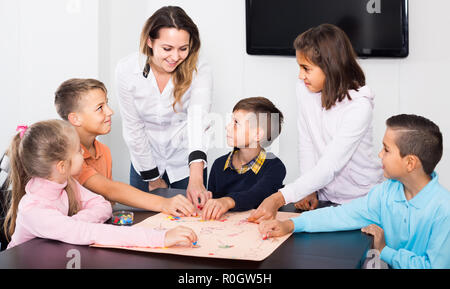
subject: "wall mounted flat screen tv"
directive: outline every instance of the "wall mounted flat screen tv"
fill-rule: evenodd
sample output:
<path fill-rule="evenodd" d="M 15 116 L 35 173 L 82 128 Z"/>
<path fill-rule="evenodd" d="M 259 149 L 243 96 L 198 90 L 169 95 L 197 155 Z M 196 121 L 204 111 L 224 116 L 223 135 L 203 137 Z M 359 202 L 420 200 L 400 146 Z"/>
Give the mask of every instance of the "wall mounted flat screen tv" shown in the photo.
<path fill-rule="evenodd" d="M 347 33 L 358 56 L 363 58 L 368 57 L 405 57 L 409 54 L 408 37 L 408 0 L 246 0 L 246 21 L 247 53 L 251 55 L 295 55 L 293 44 L 294 39 L 301 33 L 312 27 L 325 23 L 337 25 Z"/>

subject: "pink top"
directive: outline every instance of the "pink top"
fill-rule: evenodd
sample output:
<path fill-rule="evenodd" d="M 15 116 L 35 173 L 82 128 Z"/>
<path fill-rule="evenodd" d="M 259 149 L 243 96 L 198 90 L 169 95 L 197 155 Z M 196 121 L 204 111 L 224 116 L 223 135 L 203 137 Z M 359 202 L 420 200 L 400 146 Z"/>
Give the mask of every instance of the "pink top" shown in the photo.
<path fill-rule="evenodd" d="M 95 243 L 105 245 L 152 247 L 163 247 L 166 230 L 159 230 L 130 227 L 121 227 L 103 223 L 111 217 L 112 211 L 111 204 L 101 196 L 93 193 L 82 186 L 76 181 L 82 209 L 76 214 L 70 217 L 68 215 L 68 198 L 65 189 L 67 183 L 60 184 L 41 178 L 32 178 L 27 184 L 25 189 L 26 193 L 19 202 L 15 231 L 8 246 L 8 249 L 25 242 L 36 237 L 58 240 L 64 242 L 79 245 L 86 245 Z"/>

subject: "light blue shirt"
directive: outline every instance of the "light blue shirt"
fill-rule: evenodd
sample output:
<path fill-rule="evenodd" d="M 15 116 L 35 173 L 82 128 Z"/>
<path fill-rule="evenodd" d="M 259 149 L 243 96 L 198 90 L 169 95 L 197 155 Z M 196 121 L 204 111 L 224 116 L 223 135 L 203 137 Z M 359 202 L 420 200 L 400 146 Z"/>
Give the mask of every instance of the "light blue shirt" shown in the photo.
<path fill-rule="evenodd" d="M 408 201 L 405 197 L 403 184 L 395 180 L 388 180 L 376 186 L 365 196 L 338 207 L 329 207 L 303 213 L 298 217 L 292 219 L 295 226 L 294 232 L 320 232 L 358 229 L 373 224 L 380 226 L 384 231 L 386 246 L 379 257 L 393 268 L 450 268 L 450 192 L 439 184 L 437 174 L 433 172 L 431 181 L 413 198 Z"/>

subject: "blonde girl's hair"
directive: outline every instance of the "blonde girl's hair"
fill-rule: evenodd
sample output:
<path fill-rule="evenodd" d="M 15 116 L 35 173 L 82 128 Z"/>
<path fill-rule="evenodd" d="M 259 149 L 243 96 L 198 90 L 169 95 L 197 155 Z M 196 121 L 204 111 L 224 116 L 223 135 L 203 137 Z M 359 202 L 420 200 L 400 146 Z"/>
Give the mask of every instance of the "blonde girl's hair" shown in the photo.
<path fill-rule="evenodd" d="M 147 41 L 150 37 L 151 41 L 159 38 L 159 30 L 162 28 L 175 28 L 179 30 L 184 30 L 189 33 L 190 37 L 189 46 L 189 53 L 187 57 L 175 70 L 172 77 L 174 85 L 174 101 L 172 105 L 175 112 L 175 105 L 180 102 L 183 95 L 189 88 L 191 84 L 193 76 L 193 72 L 197 70 L 197 64 L 200 47 L 200 41 L 199 32 L 197 26 L 181 7 L 173 6 L 165 6 L 156 11 L 145 23 L 141 33 L 140 42 L 140 52 L 147 56 L 147 64 L 144 73 L 148 73 L 150 61 L 153 54 L 152 48 L 147 45 Z"/>
<path fill-rule="evenodd" d="M 49 178 L 51 174 L 53 165 L 62 160 L 70 160 L 69 150 L 74 147 L 74 140 L 78 137 L 76 131 L 68 122 L 60 120 L 48 120 L 35 123 L 28 128 L 21 139 L 19 132 L 14 136 L 7 153 L 10 159 L 11 169 L 11 173 L 9 179 L 12 189 L 8 199 L 9 203 L 9 208 L 5 220 L 3 229 L 8 238 L 14 233 L 19 202 L 25 194 L 25 186 L 32 177 Z M 80 207 L 78 193 L 74 180 L 70 177 L 65 188 L 68 196 L 69 206 L 68 215 L 71 216 L 77 213 Z"/>

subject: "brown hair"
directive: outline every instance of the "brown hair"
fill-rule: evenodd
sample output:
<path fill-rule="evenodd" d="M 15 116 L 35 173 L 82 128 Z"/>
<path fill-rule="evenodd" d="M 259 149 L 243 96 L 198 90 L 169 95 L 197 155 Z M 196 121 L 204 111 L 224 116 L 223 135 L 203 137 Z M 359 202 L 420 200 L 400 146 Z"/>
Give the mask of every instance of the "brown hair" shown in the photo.
<path fill-rule="evenodd" d="M 281 131 L 283 120 L 284 118 L 282 113 L 270 100 L 264 97 L 251 97 L 242 99 L 234 106 L 233 111 L 242 110 L 255 113 L 258 124 L 260 119 L 260 114 L 265 114 L 267 117 L 267 125 L 265 130 L 267 143 L 262 143 L 263 147 L 269 145 L 277 138 Z"/>
<path fill-rule="evenodd" d="M 182 8 L 175 6 L 165 6 L 156 11 L 146 22 L 142 30 L 140 40 L 140 51 L 148 57 L 147 61 L 148 65 L 153 54 L 152 49 L 146 44 L 149 37 L 151 40 L 159 38 L 159 30 L 162 28 L 175 28 L 179 30 L 184 30 L 189 33 L 190 37 L 189 49 L 189 53 L 187 57 L 175 70 L 172 77 L 174 85 L 174 102 L 172 106 L 175 112 L 175 105 L 179 102 L 181 102 L 181 98 L 191 85 L 194 70 L 197 71 L 196 65 L 197 65 L 200 43 L 199 31 L 196 25 L 192 20 L 185 12 Z"/>
<path fill-rule="evenodd" d="M 56 107 L 57 112 L 62 119 L 67 120 L 70 113 L 75 111 L 79 109 L 78 105 L 80 100 L 83 95 L 94 89 L 101 89 L 107 95 L 107 90 L 105 86 L 101 81 L 94 79 L 86 79 L 74 78 L 65 81 L 60 85 L 55 93 L 54 103 Z"/>
<path fill-rule="evenodd" d="M 421 116 L 410 114 L 401 114 L 390 117 L 386 122 L 386 125 L 391 129 L 396 131 L 395 143 L 399 149 L 401 158 L 407 155 L 414 155 L 418 157 L 422 165 L 424 172 L 429 175 L 431 174 L 442 157 L 443 151 L 443 138 L 439 128 L 435 123 Z"/>
<path fill-rule="evenodd" d="M 4 231 L 9 238 L 14 233 L 19 202 L 25 194 L 25 186 L 32 177 L 48 178 L 51 174 L 51 167 L 56 162 L 69 159 L 68 150 L 73 147 L 73 139 L 78 136 L 73 126 L 66 121 L 58 120 L 49 120 L 35 123 L 29 127 L 21 138 L 19 133 L 14 136 L 8 151 L 8 155 L 11 161 L 11 173 L 9 179 L 12 189 L 9 199 L 9 207 L 4 224 Z M 74 182 L 70 177 L 65 189 L 67 193 L 69 202 L 69 216 L 76 214 L 79 209 L 78 193 Z"/>
<path fill-rule="evenodd" d="M 365 85 L 365 77 L 364 73 L 356 60 L 356 54 L 349 39 L 343 30 L 334 25 L 328 24 L 322 24 L 304 32 L 297 37 L 294 42 L 294 47 L 296 51 L 302 53 L 308 60 L 321 68 L 326 77 L 324 87 L 321 92 L 322 102 L 322 107 L 329 109 L 338 102 L 342 101 L 346 97 L 351 100 L 349 90 L 356 90 Z"/>

